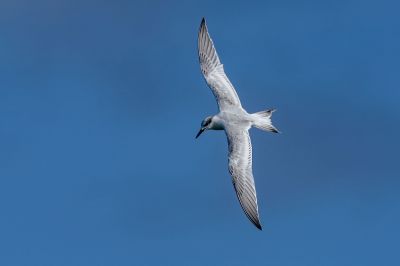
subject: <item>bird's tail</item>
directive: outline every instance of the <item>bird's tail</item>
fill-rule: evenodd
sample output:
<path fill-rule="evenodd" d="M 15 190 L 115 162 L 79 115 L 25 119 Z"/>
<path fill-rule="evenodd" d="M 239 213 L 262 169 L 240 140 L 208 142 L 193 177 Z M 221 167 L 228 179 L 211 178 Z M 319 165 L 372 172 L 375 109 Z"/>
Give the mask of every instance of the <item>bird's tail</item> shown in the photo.
<path fill-rule="evenodd" d="M 262 130 L 277 133 L 279 133 L 279 131 L 272 125 L 271 118 L 273 112 L 277 110 L 275 109 L 271 109 L 263 111 L 262 111 L 252 114 L 253 118 L 254 118 L 253 125 L 255 127 Z"/>

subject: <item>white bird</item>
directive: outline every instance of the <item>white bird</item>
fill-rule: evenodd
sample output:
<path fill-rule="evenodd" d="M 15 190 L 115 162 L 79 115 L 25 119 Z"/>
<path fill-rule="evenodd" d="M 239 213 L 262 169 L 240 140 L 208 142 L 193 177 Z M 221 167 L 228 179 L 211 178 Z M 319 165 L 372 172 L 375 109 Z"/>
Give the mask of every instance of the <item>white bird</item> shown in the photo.
<path fill-rule="evenodd" d="M 198 51 L 201 70 L 208 85 L 211 89 L 217 101 L 220 111 L 217 115 L 207 117 L 202 121 L 200 130 L 196 136 L 197 139 L 203 131 L 210 130 L 225 130 L 228 141 L 229 153 L 229 171 L 232 177 L 232 181 L 239 201 L 243 210 L 248 218 L 258 229 L 262 230 L 259 217 L 255 185 L 252 170 L 252 149 L 251 142 L 248 130 L 253 126 L 262 130 L 277 133 L 279 131 L 271 124 L 271 115 L 276 110 L 272 109 L 250 114 L 241 106 L 240 100 L 233 86 L 226 75 L 209 34 L 204 17 L 203 17 L 198 34 Z"/>

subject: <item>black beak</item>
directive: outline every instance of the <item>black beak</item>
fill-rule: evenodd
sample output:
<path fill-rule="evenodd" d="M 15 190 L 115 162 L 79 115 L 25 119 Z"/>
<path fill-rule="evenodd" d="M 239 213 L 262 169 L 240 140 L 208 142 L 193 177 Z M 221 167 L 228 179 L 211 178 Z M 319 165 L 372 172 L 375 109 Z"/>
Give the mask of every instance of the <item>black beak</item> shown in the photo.
<path fill-rule="evenodd" d="M 202 127 L 197 134 L 195 138 L 197 139 L 205 130 L 206 129 Z"/>

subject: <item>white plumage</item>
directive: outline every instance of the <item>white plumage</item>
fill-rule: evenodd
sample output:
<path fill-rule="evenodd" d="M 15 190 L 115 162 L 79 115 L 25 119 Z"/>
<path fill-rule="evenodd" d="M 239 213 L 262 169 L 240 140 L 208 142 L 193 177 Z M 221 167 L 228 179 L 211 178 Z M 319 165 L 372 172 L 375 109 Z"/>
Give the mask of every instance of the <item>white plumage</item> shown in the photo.
<path fill-rule="evenodd" d="M 198 51 L 201 70 L 208 85 L 211 89 L 217 101 L 220 112 L 216 115 L 207 118 L 203 120 L 201 128 L 196 138 L 205 130 L 225 130 L 228 140 L 229 156 L 229 171 L 232 177 L 233 184 L 238 198 L 242 208 L 249 219 L 257 228 L 262 229 L 260 222 L 258 208 L 255 185 L 252 170 L 252 149 L 251 142 L 248 130 L 253 126 L 266 131 L 278 132 L 272 124 L 270 118 L 274 110 L 263 111 L 253 114 L 249 114 L 242 108 L 240 100 L 234 88 L 225 73 L 212 41 L 209 35 L 205 20 L 203 17 L 198 36 Z"/>

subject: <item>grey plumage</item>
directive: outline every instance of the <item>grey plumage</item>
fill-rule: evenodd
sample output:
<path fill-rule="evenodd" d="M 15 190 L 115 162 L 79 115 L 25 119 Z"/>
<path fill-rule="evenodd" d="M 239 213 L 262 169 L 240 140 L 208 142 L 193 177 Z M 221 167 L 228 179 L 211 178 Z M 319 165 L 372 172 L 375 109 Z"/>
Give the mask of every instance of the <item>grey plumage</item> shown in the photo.
<path fill-rule="evenodd" d="M 209 35 L 204 17 L 200 27 L 198 41 L 198 51 L 201 70 L 207 83 L 208 84 L 217 100 L 220 110 L 223 109 L 228 108 L 231 106 L 241 106 L 240 100 L 233 86 L 229 80 L 225 73 L 222 65 L 219 59 L 212 40 Z"/>

